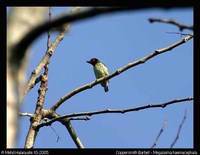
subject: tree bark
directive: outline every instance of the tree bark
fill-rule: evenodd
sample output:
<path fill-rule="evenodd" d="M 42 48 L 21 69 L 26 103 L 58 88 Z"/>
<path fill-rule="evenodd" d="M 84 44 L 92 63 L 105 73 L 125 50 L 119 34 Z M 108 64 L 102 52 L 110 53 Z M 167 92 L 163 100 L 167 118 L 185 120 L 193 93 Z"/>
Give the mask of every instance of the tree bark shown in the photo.
<path fill-rule="evenodd" d="M 26 71 L 26 67 L 28 62 L 28 56 L 31 50 L 27 50 L 25 55 L 21 59 L 16 61 L 20 62 L 20 65 L 16 65 L 15 57 L 13 58 L 14 53 L 12 52 L 14 47 L 28 32 L 32 30 L 32 28 L 44 20 L 46 11 L 48 10 L 48 7 L 13 7 L 10 13 L 9 14 L 7 21 L 7 148 L 14 148 L 15 146 L 16 139 L 18 130 L 18 112 L 19 106 L 22 101 L 22 92 L 24 85 L 26 77 L 25 75 Z"/>

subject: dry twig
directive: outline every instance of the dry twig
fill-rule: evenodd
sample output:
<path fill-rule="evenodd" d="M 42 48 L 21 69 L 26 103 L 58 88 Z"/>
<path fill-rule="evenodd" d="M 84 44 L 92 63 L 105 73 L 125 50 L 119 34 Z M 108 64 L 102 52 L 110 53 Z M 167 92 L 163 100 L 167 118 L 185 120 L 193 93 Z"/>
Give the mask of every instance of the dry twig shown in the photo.
<path fill-rule="evenodd" d="M 159 139 L 166 126 L 167 122 L 166 118 L 163 122 L 163 125 L 155 140 L 151 148 L 154 148 L 156 146 Z"/>
<path fill-rule="evenodd" d="M 179 126 L 179 128 L 176 136 L 170 147 L 170 148 L 174 148 L 173 147 L 177 141 L 179 137 L 181 129 L 185 121 L 187 116 L 186 115 L 186 109 L 184 115 L 184 116 Z"/>
<path fill-rule="evenodd" d="M 193 25 L 190 26 L 186 25 L 183 24 L 171 19 L 167 19 L 153 18 L 149 18 L 149 22 L 151 23 L 155 22 L 159 22 L 171 24 L 178 26 L 180 31 L 183 31 L 181 30 L 185 29 L 193 30 Z"/>
<path fill-rule="evenodd" d="M 61 120 L 65 118 L 75 117 L 82 116 L 89 116 L 101 114 L 110 113 L 119 113 L 123 114 L 129 112 L 142 110 L 152 108 L 157 108 L 159 107 L 164 108 L 169 105 L 180 102 L 190 101 L 193 100 L 193 97 L 187 97 L 189 98 L 177 99 L 167 102 L 159 104 L 150 104 L 145 106 L 135 107 L 134 108 L 114 110 L 110 109 L 98 111 L 87 112 L 75 113 L 61 116 L 57 118 L 51 120 L 45 123 L 42 123 L 38 125 L 38 128 L 42 128 L 40 127 L 51 125 L 53 122 Z"/>
<path fill-rule="evenodd" d="M 82 86 L 65 95 L 58 100 L 50 109 L 53 111 L 54 111 L 64 102 L 73 96 L 87 89 L 89 89 L 98 84 L 102 82 L 103 81 L 110 79 L 114 77 L 131 68 L 140 64 L 142 64 L 146 62 L 148 60 L 158 55 L 171 50 L 176 47 L 184 43 L 193 38 L 193 35 L 191 34 L 183 39 L 171 45 L 161 49 L 157 50 L 156 50 L 148 55 L 134 62 L 128 63 L 127 65 L 120 68 L 106 77 L 98 79 L 97 80 Z"/>

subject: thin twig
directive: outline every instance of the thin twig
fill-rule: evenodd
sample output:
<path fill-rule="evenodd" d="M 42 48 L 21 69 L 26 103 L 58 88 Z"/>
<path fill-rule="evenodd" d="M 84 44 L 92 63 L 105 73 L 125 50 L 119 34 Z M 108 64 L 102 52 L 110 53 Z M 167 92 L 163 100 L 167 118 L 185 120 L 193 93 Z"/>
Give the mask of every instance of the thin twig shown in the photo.
<path fill-rule="evenodd" d="M 50 59 L 50 58 L 53 54 L 55 50 L 55 49 L 58 45 L 63 39 L 65 34 L 66 33 L 68 32 L 71 26 L 70 22 L 69 24 L 68 24 L 63 28 L 61 33 L 59 34 L 55 40 L 48 49 L 46 53 L 38 65 L 33 72 L 32 72 L 30 77 L 26 85 L 25 84 L 24 93 L 24 97 L 30 90 L 30 89 L 34 87 L 36 83 L 35 81 L 36 81 L 37 76 L 41 71 L 46 64 L 47 64 Z M 75 9 L 75 11 L 79 10 L 80 9 Z M 48 42 L 48 47 L 49 45 L 49 40 Z"/>
<path fill-rule="evenodd" d="M 179 128 L 176 136 L 170 147 L 170 148 L 174 148 L 173 147 L 177 141 L 179 137 L 181 129 L 185 121 L 187 116 L 186 117 L 186 112 L 188 111 L 185 110 L 184 116 L 179 126 Z"/>
<path fill-rule="evenodd" d="M 32 72 L 30 77 L 26 85 L 25 86 L 24 93 L 24 97 L 30 90 L 30 89 L 34 87 L 35 85 L 35 81 L 37 76 L 41 71 L 46 64 L 49 60 L 50 58 L 53 54 L 55 50 L 55 49 L 62 40 L 63 40 L 64 36 L 63 34 L 65 33 L 64 31 L 64 33 L 60 33 L 53 43 L 51 44 L 50 48 L 49 48 L 44 56 L 38 65 L 33 72 Z"/>
<path fill-rule="evenodd" d="M 35 141 L 38 131 L 35 127 L 36 125 L 40 123 L 43 117 L 42 116 L 43 107 L 45 99 L 47 88 L 48 90 L 48 73 L 49 69 L 48 67 L 50 60 L 48 60 L 44 67 L 44 72 L 41 76 L 41 84 L 39 89 L 38 90 L 38 98 L 35 110 L 35 112 L 32 118 L 31 123 L 28 134 L 27 135 L 25 143 L 25 148 L 33 148 L 34 146 Z M 49 50 L 50 44 L 50 31 L 48 31 L 47 44 L 47 51 Z M 51 10 L 50 8 L 49 11 L 49 19 L 50 21 Z"/>
<path fill-rule="evenodd" d="M 58 140 L 61 139 L 60 137 L 52 126 L 50 125 L 51 128 L 57 136 L 57 138 L 56 142 L 60 141 Z"/>
<path fill-rule="evenodd" d="M 19 112 L 18 115 L 20 116 L 24 116 L 33 117 L 33 114 L 29 113 L 23 113 Z"/>
<path fill-rule="evenodd" d="M 66 118 L 82 116 L 89 116 L 101 114 L 110 113 L 119 113 L 123 114 L 129 112 L 142 110 L 152 108 L 157 108 L 159 107 L 164 108 L 169 105 L 172 104 L 180 102 L 190 101 L 193 100 L 193 97 L 187 97 L 189 98 L 177 99 L 167 102 L 159 104 L 151 104 L 143 106 L 137 107 L 126 109 L 120 109 L 114 110 L 110 109 L 98 111 L 87 112 L 75 113 L 62 116 L 59 117 L 51 120 L 48 122 L 39 124 L 38 127 L 39 128 L 45 126 L 51 125 L 52 123 L 61 119 Z"/>
<path fill-rule="evenodd" d="M 73 140 L 75 144 L 78 148 L 83 149 L 84 147 L 80 139 L 76 133 L 74 129 L 71 124 L 70 120 L 67 118 L 62 118 L 64 119 L 60 119 L 59 122 L 60 122 L 65 126 Z"/>
<path fill-rule="evenodd" d="M 52 55 L 54 50 L 63 38 L 65 33 L 68 32 L 69 29 L 71 25 L 69 22 L 68 24 L 66 24 L 62 25 L 61 30 L 61 32 L 57 38 L 52 44 L 50 47 L 50 32 L 48 32 L 48 39 L 47 43 L 48 49 L 45 56 L 43 58 L 41 62 L 38 66 L 34 71 L 34 73 L 37 71 L 37 74 L 34 74 L 31 75 L 30 79 L 27 84 L 25 88 L 25 94 L 34 86 L 31 81 L 33 81 L 34 82 L 36 75 L 40 72 L 44 65 L 45 71 L 45 73 L 48 73 L 48 64 L 50 60 L 51 55 Z M 65 121 L 66 119 L 62 120 L 59 121 L 67 128 L 67 129 L 73 140 L 78 148 L 84 148 L 83 145 L 77 135 L 75 131 L 70 122 L 71 121 Z M 72 13 L 78 11 L 80 11 L 80 7 L 75 7 L 69 12 Z M 37 68 L 40 67 L 39 69 Z M 35 76 L 32 76 L 33 75 Z"/>
<path fill-rule="evenodd" d="M 54 128 L 50 125 L 51 128 L 55 134 L 56 134 L 57 138 L 56 142 L 60 141 L 58 140 L 61 139 L 60 137 Z M 48 118 L 43 118 L 44 121 L 47 122 Z"/>
<path fill-rule="evenodd" d="M 25 148 L 33 148 L 34 146 L 36 136 L 38 132 L 37 127 L 37 125 L 41 122 L 42 118 L 42 111 L 44 103 L 45 95 L 47 90 L 48 82 L 48 68 L 49 67 L 45 66 L 45 70 L 43 74 L 42 75 L 41 84 L 39 89 L 38 90 L 38 98 L 36 106 L 35 112 L 32 118 L 30 128 L 29 126 L 29 130 L 26 138 L 25 144 Z"/>
<path fill-rule="evenodd" d="M 26 50 L 31 43 L 40 35 L 45 32 L 49 29 L 58 27 L 63 24 L 71 22 L 78 21 L 89 18 L 97 16 L 103 14 L 117 12 L 121 11 L 138 10 L 152 8 L 158 8 L 158 5 L 155 4 L 147 1 L 146 3 L 142 3 L 138 2 L 137 4 L 135 1 L 134 6 L 130 7 L 104 7 L 94 8 L 83 11 L 69 15 L 64 15 L 51 20 L 50 22 L 46 21 L 45 21 L 36 27 L 32 30 L 21 40 L 19 42 L 13 49 L 12 53 L 14 53 L 11 59 L 12 59 L 17 62 L 14 63 L 18 66 L 20 65 L 20 61 L 25 54 Z M 181 7 L 190 7 L 194 5 L 192 3 L 188 1 L 188 2 L 183 4 L 179 3 L 179 5 L 174 5 L 175 0 L 170 2 L 169 1 L 167 6 L 163 3 L 164 4 L 159 3 L 159 8 L 170 9 L 168 8 Z"/>
<path fill-rule="evenodd" d="M 149 22 L 151 23 L 155 22 L 159 22 L 171 24 L 178 26 L 180 31 L 183 31 L 181 30 L 185 29 L 193 30 L 193 25 L 190 26 L 186 25 L 183 24 L 171 19 L 167 19 L 153 18 L 149 18 Z"/>
<path fill-rule="evenodd" d="M 75 120 L 86 120 L 84 121 L 90 120 L 90 117 L 86 116 L 87 117 L 73 117 L 69 118 L 70 121 Z"/>
<path fill-rule="evenodd" d="M 171 45 L 161 49 L 157 50 L 156 50 L 148 55 L 134 62 L 128 63 L 127 65 L 120 68 L 108 76 L 103 78 L 98 79 L 92 82 L 75 89 L 76 90 L 74 90 L 60 98 L 50 109 L 54 111 L 64 102 L 73 96 L 87 89 L 89 89 L 98 84 L 102 82 L 103 81 L 110 79 L 114 77 L 131 68 L 140 64 L 142 64 L 146 62 L 148 60 L 158 55 L 171 50 L 176 47 L 184 43 L 193 38 L 193 35 L 191 34 L 183 39 Z"/>
<path fill-rule="evenodd" d="M 82 143 L 76 133 L 70 121 L 70 119 L 66 119 L 68 118 L 59 121 L 65 126 L 68 131 L 74 142 L 78 148 L 84 148 L 83 144 Z M 69 23 L 67 24 L 62 25 L 61 30 L 61 32 L 64 31 L 68 30 L 66 31 L 68 31 L 71 24 Z M 70 9 L 70 13 L 76 12 L 80 11 L 80 7 L 76 7 L 71 10 Z M 50 31 L 47 33 L 49 34 L 48 37 L 48 47 L 50 47 Z M 52 127 L 51 127 L 54 131 L 58 137 L 57 140 L 58 143 L 59 138 L 58 134 L 55 131 Z"/>
<path fill-rule="evenodd" d="M 191 34 L 186 33 L 188 34 L 184 33 L 176 32 L 167 32 L 165 33 L 174 34 L 180 34 L 182 36 L 187 36 Z"/>
<path fill-rule="evenodd" d="M 60 119 L 59 122 L 63 124 L 68 131 L 72 139 L 77 147 L 78 148 L 84 148 L 84 147 L 80 139 L 77 135 L 71 123 L 70 118 L 63 118 L 65 119 Z M 60 115 L 53 111 L 49 110 L 43 109 L 43 117 L 46 123 L 48 119 L 51 119 L 60 117 L 62 115 Z M 38 130 L 40 129 L 38 128 L 37 128 Z"/>
<path fill-rule="evenodd" d="M 151 148 L 154 148 L 156 146 L 159 139 L 166 126 L 167 122 L 166 118 L 163 122 L 163 123 L 162 127 L 155 140 Z"/>
<path fill-rule="evenodd" d="M 47 33 L 48 33 L 47 45 L 47 49 L 49 49 L 51 45 L 50 36 L 50 30 L 49 28 Z M 49 7 L 49 21 L 51 21 L 51 13 L 52 7 Z"/>

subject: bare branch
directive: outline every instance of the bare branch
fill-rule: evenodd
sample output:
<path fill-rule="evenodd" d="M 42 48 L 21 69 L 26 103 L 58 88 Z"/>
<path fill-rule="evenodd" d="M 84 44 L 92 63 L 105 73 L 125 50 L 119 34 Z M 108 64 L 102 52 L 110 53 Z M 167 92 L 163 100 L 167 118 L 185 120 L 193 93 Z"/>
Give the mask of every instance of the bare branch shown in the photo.
<path fill-rule="evenodd" d="M 53 122 L 58 121 L 64 118 L 76 117 L 81 116 L 89 116 L 101 114 L 110 113 L 119 113 L 123 114 L 129 112 L 142 110 L 151 108 L 155 108 L 159 107 L 164 108 L 169 105 L 172 104 L 180 102 L 189 101 L 193 100 L 193 97 L 187 97 L 189 98 L 177 99 L 167 102 L 159 104 L 151 104 L 144 106 L 136 107 L 134 108 L 114 110 L 110 109 L 98 111 L 88 112 L 75 113 L 66 115 L 53 119 L 48 122 L 39 124 L 38 127 L 39 128 L 45 126 L 51 125 Z"/>
<path fill-rule="evenodd" d="M 66 32 L 61 32 L 56 39 L 52 44 L 49 49 L 48 49 L 46 53 L 38 65 L 32 73 L 29 79 L 29 80 L 26 85 L 24 91 L 24 95 L 26 95 L 30 89 L 34 87 L 36 83 L 36 81 L 35 83 L 36 79 L 37 75 L 38 75 L 49 60 L 50 58 L 53 54 L 55 50 L 55 49 L 58 45 L 63 39 L 64 37 L 64 33 Z"/>
<path fill-rule="evenodd" d="M 38 98 L 34 115 L 32 118 L 32 119 L 28 134 L 27 135 L 25 144 L 25 148 L 33 148 L 35 141 L 38 130 L 35 128 L 34 127 L 38 125 L 43 118 L 43 107 L 46 94 L 46 92 L 48 88 L 48 75 L 49 67 L 48 67 L 50 60 L 48 60 L 44 67 L 44 72 L 41 76 L 41 83 L 40 87 L 38 91 Z M 50 32 L 48 29 L 47 46 L 47 51 L 49 50 L 50 44 Z M 49 8 L 49 19 L 50 21 L 51 13 L 51 8 Z"/>
<path fill-rule="evenodd" d="M 188 34 L 184 33 L 176 32 L 167 32 L 165 33 L 174 34 L 180 34 L 181 38 L 183 36 L 187 36 L 191 34 L 186 33 Z"/>
<path fill-rule="evenodd" d="M 64 15 L 53 19 L 49 22 L 50 21 L 46 21 L 37 26 L 37 27 L 28 33 L 13 49 L 13 53 L 17 53 L 12 58 L 17 57 L 16 61 L 17 59 L 21 60 L 21 57 L 23 57 L 27 48 L 36 38 L 47 30 L 51 28 L 55 28 L 66 23 L 72 22 L 97 16 L 102 14 L 109 13 L 117 12 L 122 11 L 134 10 L 138 10 L 148 8 L 154 8 L 152 7 L 158 8 L 158 6 L 149 2 L 150 3 L 141 3 L 137 2 L 139 3 L 134 3 L 134 6 L 130 7 L 101 7 L 89 9 L 81 12 L 68 15 Z M 175 7 L 190 7 L 192 3 L 188 2 L 186 6 L 186 3 L 180 5 L 181 3 L 180 2 L 178 6 L 173 4 L 175 3 L 174 2 L 170 3 L 169 1 L 167 7 L 164 3 L 162 6 L 159 2 L 159 7 L 167 9 Z M 16 64 L 20 63 L 21 62 L 16 62 Z"/>
<path fill-rule="evenodd" d="M 33 87 L 42 80 L 41 79 L 42 76 L 41 75 L 35 79 L 35 83 L 34 83 Z"/>
<path fill-rule="evenodd" d="M 36 82 L 35 83 L 37 75 L 40 73 L 43 68 L 48 62 L 50 59 L 50 58 L 53 54 L 55 50 L 55 49 L 58 45 L 63 39 L 65 34 L 66 33 L 68 32 L 71 26 L 70 22 L 69 24 L 65 25 L 62 30 L 60 34 L 59 34 L 55 40 L 51 45 L 49 48 L 49 45 L 49 40 L 48 43 L 48 49 L 46 53 L 38 65 L 32 73 L 26 85 L 25 86 L 24 93 L 24 97 L 28 92 L 29 90 L 35 86 Z M 76 9 L 73 11 L 78 11 L 81 9 L 79 8 L 80 9 Z"/>
<path fill-rule="evenodd" d="M 60 122 L 66 127 L 69 132 L 69 133 L 77 147 L 81 149 L 85 147 L 83 145 L 76 133 L 74 129 L 71 124 L 70 120 L 67 118 L 62 118 L 64 119 L 60 119 L 59 122 Z"/>
<path fill-rule="evenodd" d="M 87 117 L 73 117 L 69 118 L 70 122 L 72 120 L 86 120 L 84 121 L 90 120 L 90 117 L 86 116 Z"/>
<path fill-rule="evenodd" d="M 171 45 L 161 49 L 157 50 L 156 50 L 148 55 L 134 62 L 128 63 L 127 65 L 120 68 L 111 74 L 109 76 L 98 79 L 97 80 L 82 86 L 78 88 L 77 88 L 71 92 L 60 98 L 50 109 L 54 111 L 64 102 L 73 96 L 87 89 L 89 89 L 98 84 L 102 82 L 103 81 L 110 79 L 114 77 L 131 68 L 140 64 L 142 64 L 146 62 L 148 60 L 158 55 L 171 50 L 176 47 L 184 43 L 193 38 L 193 35 L 191 34 L 183 39 Z"/>
<path fill-rule="evenodd" d="M 63 124 L 65 126 L 69 133 L 76 146 L 79 148 L 83 148 L 84 147 L 81 141 L 77 135 L 70 121 L 70 118 L 65 118 L 58 121 Z M 61 115 L 58 114 L 53 111 L 49 110 L 47 110 L 43 109 L 43 118 L 47 118 L 50 119 L 55 118 L 59 118 Z M 47 122 L 46 120 L 48 119 L 45 119 L 45 122 Z M 40 129 L 38 128 L 37 128 L 38 130 Z"/>
<path fill-rule="evenodd" d="M 179 124 L 179 128 L 176 136 L 173 142 L 174 143 L 172 143 L 170 148 L 174 148 L 173 147 L 177 141 L 179 137 L 181 129 L 186 119 L 186 109 L 184 115 L 184 116 L 182 120 L 180 126 Z"/>
<path fill-rule="evenodd" d="M 166 126 L 167 122 L 166 118 L 163 122 L 163 125 L 161 129 L 154 142 L 151 148 L 154 148 L 157 144 L 158 140 L 160 137 Z"/>
<path fill-rule="evenodd" d="M 42 120 L 43 116 L 44 118 L 46 113 L 49 117 L 59 117 L 53 113 L 51 113 L 51 111 L 46 110 L 45 112 L 42 107 L 44 102 L 45 92 L 43 92 L 47 90 L 48 70 L 48 65 L 51 57 L 55 49 L 60 42 L 64 38 L 64 34 L 68 31 L 71 25 L 69 23 L 67 24 L 62 25 L 61 30 L 61 32 L 56 39 L 52 44 L 51 46 L 50 41 L 50 30 L 48 30 L 47 47 L 47 51 L 40 63 L 32 73 L 32 74 L 26 86 L 25 87 L 24 95 L 39 81 L 41 80 L 41 87 L 39 90 L 39 94 L 38 101 L 34 117 L 33 117 L 28 134 L 26 139 L 25 148 L 33 148 L 34 142 L 38 131 L 37 128 L 38 123 Z M 83 146 L 80 140 L 76 134 L 70 122 L 70 121 L 65 122 L 66 118 L 65 120 L 60 120 L 60 121 L 67 129 L 78 148 L 83 148 Z M 37 76 L 42 69 L 43 68 L 45 68 L 45 72 L 40 77 L 36 79 Z M 79 11 L 80 9 L 80 7 L 76 7 L 72 9 L 73 10 L 69 13 L 73 13 L 75 11 Z M 51 9 L 49 9 L 49 19 L 50 21 L 51 13 Z M 44 80 L 45 78 L 45 82 Z M 45 84 L 46 82 L 46 86 Z"/>
<path fill-rule="evenodd" d="M 50 36 L 50 30 L 49 28 L 47 32 L 48 34 L 47 39 L 48 37 L 47 42 L 47 49 L 49 49 L 51 45 Z M 49 21 L 51 21 L 51 17 L 52 13 L 51 15 L 52 7 L 49 7 Z"/>
<path fill-rule="evenodd" d="M 39 124 L 42 119 L 42 111 L 44 103 L 44 101 L 46 93 L 48 86 L 48 64 L 45 65 L 45 70 L 43 74 L 42 73 L 41 83 L 40 87 L 38 91 L 38 98 L 36 106 L 35 112 L 32 118 L 30 127 L 27 135 L 25 144 L 25 148 L 33 148 L 34 144 L 38 131 L 37 128 L 36 130 L 38 124 Z"/>
<path fill-rule="evenodd" d="M 52 126 L 50 124 L 51 129 L 53 130 L 57 137 L 56 143 L 57 141 L 58 143 L 59 139 L 62 139 L 60 137 Z"/>
<path fill-rule="evenodd" d="M 7 148 L 15 148 L 17 136 L 18 136 L 18 113 L 19 107 L 21 104 L 23 97 L 23 89 L 25 81 L 27 65 L 29 61 L 28 60 L 28 59 L 30 55 L 30 48 L 24 52 L 23 56 L 18 57 L 17 55 L 21 53 L 20 49 L 17 51 L 20 53 L 13 53 L 14 48 L 25 35 L 32 29 L 37 25 L 43 21 L 45 17 L 45 13 L 47 9 L 46 7 L 12 7 L 12 11 L 8 14 L 7 19 L 6 48 L 6 54 L 7 58 L 6 65 L 7 69 L 6 71 L 7 77 L 6 75 L 7 81 L 6 79 L 7 85 L 7 94 L 9 94 L 7 98 L 7 110 L 6 114 L 7 114 L 6 118 L 7 126 L 6 138 L 7 138 L 6 142 Z"/>
<path fill-rule="evenodd" d="M 149 18 L 149 22 L 151 23 L 155 22 L 159 22 L 171 24 L 178 26 L 180 31 L 183 31 L 181 30 L 185 29 L 193 30 L 193 25 L 190 26 L 186 25 L 183 24 L 171 19 L 167 19 L 153 18 Z"/>
<path fill-rule="evenodd" d="M 19 112 L 19 114 L 18 112 L 19 116 L 24 116 L 33 117 L 33 114 L 29 113 L 23 113 Z"/>

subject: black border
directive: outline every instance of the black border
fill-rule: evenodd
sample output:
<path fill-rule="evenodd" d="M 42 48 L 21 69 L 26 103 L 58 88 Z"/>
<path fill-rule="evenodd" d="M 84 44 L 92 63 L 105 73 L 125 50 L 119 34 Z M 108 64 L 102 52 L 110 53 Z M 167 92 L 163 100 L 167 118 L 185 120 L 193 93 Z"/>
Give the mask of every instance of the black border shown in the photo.
<path fill-rule="evenodd" d="M 135 151 L 133 150 L 140 151 L 138 150 L 145 151 L 154 151 L 152 150 L 164 151 L 168 150 L 169 151 L 175 150 L 176 151 L 188 151 L 197 150 L 200 145 L 199 136 L 200 138 L 199 132 L 200 130 L 197 122 L 198 116 L 197 116 L 199 108 L 199 103 L 196 101 L 199 101 L 199 97 L 197 89 L 198 87 L 197 83 L 199 78 L 198 77 L 198 73 L 197 69 L 200 65 L 196 64 L 200 61 L 198 55 L 200 47 L 199 48 L 200 43 L 199 41 L 200 33 L 200 29 L 199 20 L 200 22 L 198 11 L 200 7 L 197 3 L 197 1 L 193 1 L 189 0 L 185 1 L 165 0 L 161 1 L 161 3 L 158 1 L 151 1 L 149 0 L 141 5 L 146 5 L 157 6 L 161 5 L 170 6 L 177 6 L 181 7 L 190 6 L 194 6 L 194 104 L 194 149 L 138 149 L 109 149 L 86 149 L 82 150 L 74 149 L 33 149 L 29 151 L 45 151 L 48 150 L 50 154 L 83 153 L 83 154 L 88 153 L 86 154 L 102 153 L 117 154 L 116 152 L 117 150 L 124 151 Z M 53 3 L 49 1 L 33 1 L 23 0 L 13 1 L 8 0 L 0 2 L 1 24 L 0 32 L 3 41 L 0 45 L 2 50 L 0 58 L 1 70 L 6 75 L 6 52 L 2 52 L 6 50 L 6 6 L 28 6 L 32 5 L 37 6 L 59 6 L 63 5 L 74 6 L 76 5 L 81 6 L 91 6 L 91 5 L 95 6 L 99 5 L 104 6 L 110 5 L 121 6 L 130 6 L 130 0 L 117 1 L 117 0 L 100 1 L 88 0 L 84 0 L 80 1 L 76 0 L 61 1 L 57 1 Z M 6 149 L 6 115 L 5 111 L 6 107 L 6 76 L 0 76 L 1 78 L 1 88 L 5 88 L 1 93 L 1 106 L 0 111 L 1 109 L 1 128 L 0 135 L 0 143 L 1 151 L 28 151 L 23 149 Z M 138 0 L 132 2 L 132 4 L 138 5 L 142 1 Z"/>
<path fill-rule="evenodd" d="M 155 0 L 143 0 L 143 3 L 142 0 L 131 0 L 133 1 L 127 0 L 85 0 L 66 0 L 68 1 L 60 0 L 55 1 L 43 0 L 33 0 L 35 1 L 29 0 L 16 0 L 18 1 L 10 0 L 4 0 L 4 3 L 6 3 L 8 7 L 9 6 L 31 6 L 29 5 L 36 6 L 129 6 L 139 6 L 146 7 L 144 6 L 153 7 L 162 7 L 160 6 L 167 7 L 174 7 L 172 6 L 181 7 L 193 6 L 194 2 L 193 2 L 190 0 L 184 0 L 180 1 L 172 0 L 161 0 L 163 1 Z"/>
<path fill-rule="evenodd" d="M 1 69 L 0 82 L 1 91 L 0 100 L 1 98 L 0 106 L 1 104 L 0 111 L 0 125 L 1 123 L 0 132 L 0 148 L 5 148 L 6 146 L 6 109 L 5 111 L 6 107 L 6 9 L 5 5 L 0 3 L 0 13 L 1 17 L 0 32 L 1 41 L 0 46 L 1 51 L 0 54 L 0 65 Z"/>
<path fill-rule="evenodd" d="M 199 54 L 200 44 L 200 24 L 199 12 L 200 5 L 196 3 L 196 5 L 194 7 L 194 148 L 196 149 L 200 148 L 200 136 L 199 132 L 200 130 L 198 122 L 198 118 L 200 118 L 199 116 L 196 116 L 200 113 L 198 112 L 200 108 L 199 102 L 200 100 L 199 96 L 200 97 L 198 90 L 198 86 L 199 86 L 198 82 L 200 78 L 199 77 L 198 68 L 200 65 L 200 64 L 198 64 L 200 61 L 198 57 L 199 57 L 198 52 Z"/>

